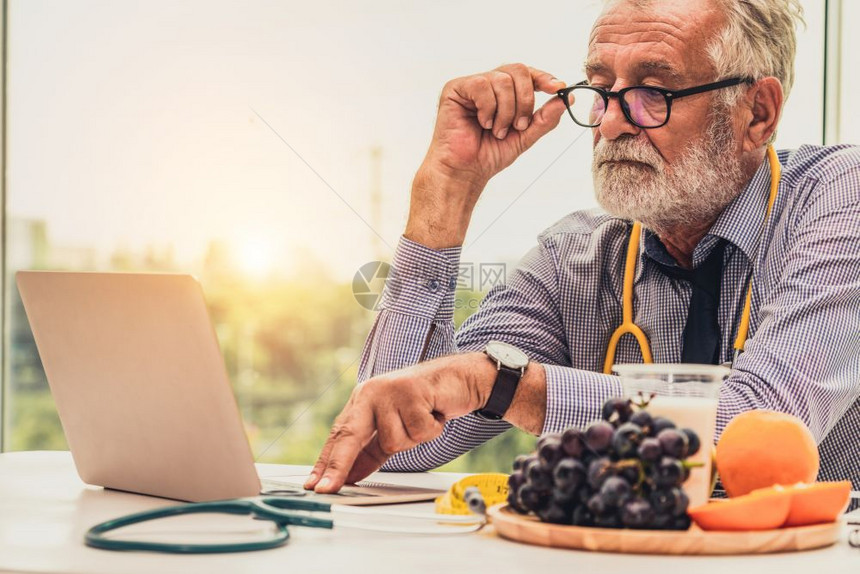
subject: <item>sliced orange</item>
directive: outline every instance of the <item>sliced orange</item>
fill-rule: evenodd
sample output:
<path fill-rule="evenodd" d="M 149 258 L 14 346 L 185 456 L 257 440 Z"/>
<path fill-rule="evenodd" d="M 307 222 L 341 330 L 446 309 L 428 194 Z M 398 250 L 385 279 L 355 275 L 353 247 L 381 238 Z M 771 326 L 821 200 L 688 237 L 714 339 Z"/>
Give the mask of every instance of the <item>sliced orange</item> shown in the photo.
<path fill-rule="evenodd" d="M 851 482 L 847 481 L 839 482 L 823 482 L 811 484 L 800 484 L 786 488 L 792 494 L 790 510 L 784 526 L 797 526 L 833 522 L 846 508 L 850 500 Z"/>
<path fill-rule="evenodd" d="M 742 531 L 767 530 L 781 527 L 785 522 L 789 514 L 793 495 L 789 490 L 779 487 L 758 490 L 752 493 L 723 501 L 712 502 L 687 510 L 691 518 L 702 530 Z"/>

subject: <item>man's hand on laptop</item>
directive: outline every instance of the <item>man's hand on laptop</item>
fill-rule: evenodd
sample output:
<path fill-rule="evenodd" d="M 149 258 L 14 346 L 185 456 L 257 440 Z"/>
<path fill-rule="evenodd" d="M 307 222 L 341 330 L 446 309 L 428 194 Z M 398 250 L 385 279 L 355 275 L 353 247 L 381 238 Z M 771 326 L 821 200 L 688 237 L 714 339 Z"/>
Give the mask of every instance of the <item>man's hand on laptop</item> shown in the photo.
<path fill-rule="evenodd" d="M 439 436 L 446 421 L 466 414 L 483 407 L 488 399 L 495 377 L 496 369 L 483 353 L 468 353 L 443 357 L 369 379 L 355 388 L 349 400 L 337 418 L 315 466 L 304 486 L 321 493 L 336 493 L 344 484 L 357 482 L 380 468 L 392 454 L 408 449 Z"/>

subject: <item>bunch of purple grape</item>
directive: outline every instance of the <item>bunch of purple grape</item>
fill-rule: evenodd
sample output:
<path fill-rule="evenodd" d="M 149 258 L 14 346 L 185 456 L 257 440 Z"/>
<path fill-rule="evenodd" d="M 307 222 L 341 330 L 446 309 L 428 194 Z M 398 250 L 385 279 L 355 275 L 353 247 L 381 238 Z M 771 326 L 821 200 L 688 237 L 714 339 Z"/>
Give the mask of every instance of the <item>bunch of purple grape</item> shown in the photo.
<path fill-rule="evenodd" d="M 602 420 L 593 423 L 584 431 L 574 428 L 540 437 L 534 454 L 517 456 L 510 476 L 508 502 L 513 509 L 523 514 L 534 513 L 543 522 L 612 528 L 666 529 L 685 530 L 691 525 L 686 511 L 690 500 L 680 486 L 688 477 L 691 464 L 684 461 L 700 449 L 700 439 L 692 429 L 678 429 L 673 422 L 663 417 L 653 417 L 646 409 L 647 401 L 636 404 L 630 399 L 612 398 L 603 405 Z"/>

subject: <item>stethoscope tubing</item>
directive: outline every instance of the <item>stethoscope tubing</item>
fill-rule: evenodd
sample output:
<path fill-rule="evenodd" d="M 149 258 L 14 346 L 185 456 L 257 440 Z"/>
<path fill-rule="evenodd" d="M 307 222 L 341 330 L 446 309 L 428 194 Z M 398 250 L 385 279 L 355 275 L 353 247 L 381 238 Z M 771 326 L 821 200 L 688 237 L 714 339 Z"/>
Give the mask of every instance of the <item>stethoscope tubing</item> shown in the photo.
<path fill-rule="evenodd" d="M 168 507 L 136 513 L 103 522 L 90 528 L 85 535 L 85 545 L 95 548 L 119 551 L 136 550 L 186 554 L 243 552 L 269 549 L 284 545 L 290 536 L 286 525 L 294 525 L 331 529 L 333 525 L 333 520 L 306 515 L 301 515 L 283 510 L 287 508 L 312 512 L 329 512 L 332 505 L 311 501 L 303 500 L 268 498 L 258 498 L 196 503 Z M 272 521 L 276 528 L 275 535 L 269 539 L 247 542 L 224 544 L 214 544 L 166 543 L 121 539 L 113 539 L 103 536 L 108 532 L 132 525 L 162 518 L 205 513 L 244 515 L 252 514 L 258 518 Z"/>
<path fill-rule="evenodd" d="M 89 529 L 85 535 L 85 544 L 94 548 L 117 551 L 148 551 L 178 554 L 196 554 L 241 552 L 271 549 L 284 545 L 289 538 L 288 525 L 332 529 L 336 523 L 338 527 L 401 534 L 444 535 L 468 533 L 480 530 L 487 523 L 484 515 L 446 515 L 399 511 L 375 511 L 343 505 L 334 505 L 296 498 L 281 498 L 263 497 L 188 504 L 141 512 L 102 522 Z M 275 528 L 274 535 L 270 538 L 250 542 L 206 544 L 150 542 L 146 541 L 108 538 L 104 534 L 124 527 L 152 520 L 201 513 L 211 513 L 241 515 L 253 515 L 258 519 L 273 521 Z M 429 521 L 448 525 L 432 527 L 387 526 L 368 523 L 367 518 L 381 518 Z M 322 518 L 305 514 L 296 514 L 285 510 L 312 512 L 327 512 L 334 518 Z"/>
<path fill-rule="evenodd" d="M 638 344 L 645 364 L 653 362 L 650 346 L 647 336 L 633 320 L 633 285 L 641 231 L 641 223 L 634 222 L 632 228 L 625 259 L 622 298 L 622 324 L 615 329 L 610 337 L 604 362 L 603 374 L 612 374 L 618 343 L 622 336 L 629 334 L 634 336 Z M 743 309 L 738 327 L 731 364 L 732 368 L 743 351 L 748 334 L 750 322 L 752 290 L 752 275 L 747 282 Z M 771 176 L 770 190 L 762 230 L 771 212 L 777 196 L 781 174 L 781 166 L 775 150 L 770 144 L 767 148 L 767 153 Z"/>

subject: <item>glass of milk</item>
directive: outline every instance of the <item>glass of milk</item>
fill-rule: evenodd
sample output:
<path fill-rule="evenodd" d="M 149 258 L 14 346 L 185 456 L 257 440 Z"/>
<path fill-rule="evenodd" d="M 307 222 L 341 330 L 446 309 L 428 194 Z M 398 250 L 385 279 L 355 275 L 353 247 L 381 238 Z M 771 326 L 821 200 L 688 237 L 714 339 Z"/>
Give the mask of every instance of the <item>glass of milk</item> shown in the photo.
<path fill-rule="evenodd" d="M 692 468 L 688 480 L 682 485 L 690 500 L 690 508 L 706 503 L 710 497 L 711 489 L 712 457 L 719 392 L 723 381 L 730 373 L 730 369 L 722 366 L 691 364 L 617 364 L 612 369 L 620 376 L 624 395 L 639 403 L 640 397 L 650 401 L 646 410 L 653 416 L 663 416 L 674 422 L 678 428 L 689 428 L 696 432 L 701 442 L 701 449 L 687 461 L 704 464 L 700 467 Z"/>

